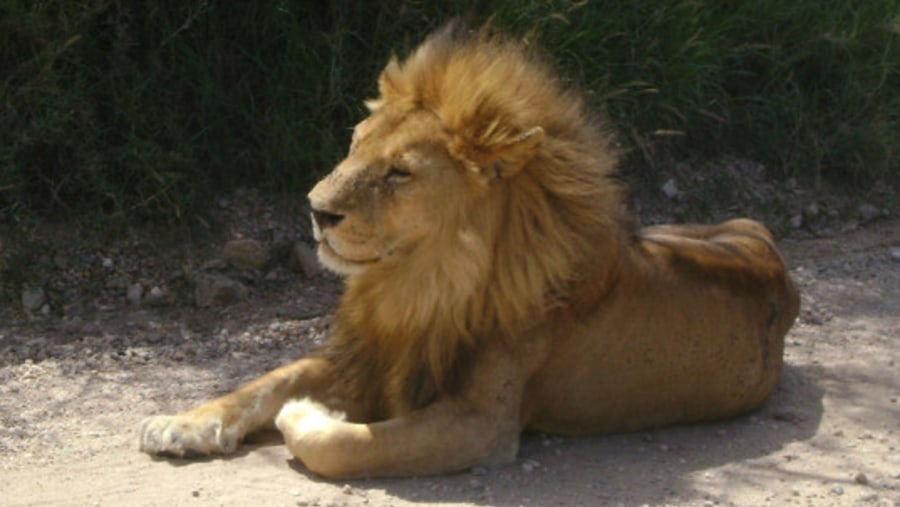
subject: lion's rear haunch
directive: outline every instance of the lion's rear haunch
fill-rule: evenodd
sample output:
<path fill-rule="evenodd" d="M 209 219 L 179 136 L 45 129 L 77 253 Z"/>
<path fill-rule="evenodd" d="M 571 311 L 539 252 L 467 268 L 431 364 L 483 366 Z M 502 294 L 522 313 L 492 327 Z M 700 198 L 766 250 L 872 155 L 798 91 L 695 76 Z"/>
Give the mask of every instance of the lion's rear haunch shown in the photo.
<path fill-rule="evenodd" d="M 391 60 L 378 78 L 379 96 L 367 102 L 371 115 L 355 127 L 349 154 L 309 195 L 320 260 L 329 268 L 348 277 L 329 340 L 313 356 L 276 370 L 228 395 L 177 416 L 148 419 L 143 428 L 142 448 L 149 453 L 224 452 L 245 434 L 266 425 L 289 398 L 310 398 L 284 407 L 277 422 L 292 452 L 314 471 L 332 477 L 437 473 L 513 459 L 522 429 L 578 434 L 593 434 L 733 416 L 760 405 L 775 387 L 781 367 L 784 337 L 797 315 L 800 299 L 766 228 L 744 218 L 715 225 L 662 225 L 639 229 L 623 204 L 623 189 L 614 176 L 617 157 L 603 124 L 587 110 L 579 94 L 561 84 L 547 64 L 525 45 L 490 33 L 449 26 L 429 38 L 405 60 Z"/>

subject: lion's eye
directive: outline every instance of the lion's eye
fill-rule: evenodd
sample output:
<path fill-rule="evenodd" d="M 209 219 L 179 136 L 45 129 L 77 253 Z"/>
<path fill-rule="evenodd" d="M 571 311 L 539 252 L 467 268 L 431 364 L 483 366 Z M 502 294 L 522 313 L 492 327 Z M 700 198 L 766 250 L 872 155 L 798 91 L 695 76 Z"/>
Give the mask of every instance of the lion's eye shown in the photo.
<path fill-rule="evenodd" d="M 411 177 L 411 173 L 408 171 L 394 167 L 391 167 L 388 171 L 385 176 L 385 180 L 390 183 L 396 183 L 394 184 L 402 183 L 408 181 Z"/>

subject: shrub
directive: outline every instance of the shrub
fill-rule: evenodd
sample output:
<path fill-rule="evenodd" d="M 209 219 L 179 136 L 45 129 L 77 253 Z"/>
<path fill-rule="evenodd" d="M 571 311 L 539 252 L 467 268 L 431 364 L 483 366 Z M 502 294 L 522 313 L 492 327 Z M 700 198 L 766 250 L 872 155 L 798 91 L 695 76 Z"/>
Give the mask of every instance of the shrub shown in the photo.
<path fill-rule="evenodd" d="M 630 170 L 647 172 L 657 146 L 705 156 L 738 155 L 763 161 L 777 176 L 864 186 L 880 180 L 896 184 L 894 158 L 898 138 L 897 0 L 707 2 L 637 0 L 633 2 L 541 1 L 327 2 L 269 0 L 260 2 L 112 0 L 89 2 L 0 0 L 0 221 L 12 221 L 35 215 L 113 215 L 131 219 L 180 220 L 202 214 L 214 194 L 240 185 L 303 195 L 311 182 L 329 169 L 346 148 L 350 127 L 365 114 L 360 102 L 374 93 L 374 78 L 391 51 L 403 54 L 431 30 L 460 12 L 540 42 L 566 75 L 585 88 L 594 106 L 607 112 L 625 149 Z"/>

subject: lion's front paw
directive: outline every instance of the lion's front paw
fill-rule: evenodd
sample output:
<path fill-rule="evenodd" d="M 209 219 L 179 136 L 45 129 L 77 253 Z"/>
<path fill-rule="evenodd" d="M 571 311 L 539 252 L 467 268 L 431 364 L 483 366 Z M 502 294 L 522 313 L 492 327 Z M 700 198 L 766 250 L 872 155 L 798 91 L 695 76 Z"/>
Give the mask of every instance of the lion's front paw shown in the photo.
<path fill-rule="evenodd" d="M 276 427 L 281 431 L 289 448 L 297 457 L 300 447 L 314 439 L 321 437 L 336 424 L 344 421 L 345 417 L 343 413 L 334 413 L 324 406 L 306 398 L 299 400 L 291 401 L 284 405 L 275 420 Z"/>
<path fill-rule="evenodd" d="M 145 419 L 141 425 L 140 450 L 148 454 L 187 457 L 203 456 L 211 454 L 227 454 L 235 451 L 242 436 L 237 428 L 225 426 L 220 417 L 184 414 L 171 416 L 155 416 Z"/>

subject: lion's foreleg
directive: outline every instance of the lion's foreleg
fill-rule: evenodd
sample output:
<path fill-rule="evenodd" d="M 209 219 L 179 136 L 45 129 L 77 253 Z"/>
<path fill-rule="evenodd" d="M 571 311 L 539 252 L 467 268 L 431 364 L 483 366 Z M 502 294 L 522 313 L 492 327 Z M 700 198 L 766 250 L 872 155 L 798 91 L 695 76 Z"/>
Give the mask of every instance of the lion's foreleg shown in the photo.
<path fill-rule="evenodd" d="M 306 358 L 276 369 L 228 394 L 176 415 L 148 417 L 141 425 L 140 449 L 146 453 L 182 456 L 217 454 L 225 454 L 233 452 L 245 435 L 271 424 L 275 416 L 287 400 L 300 396 L 318 396 L 328 387 L 332 367 L 328 361 L 318 358 Z"/>
<path fill-rule="evenodd" d="M 521 428 L 519 410 L 522 392 L 522 383 L 514 371 L 514 365 L 485 362 L 473 378 L 468 392 L 440 400 L 420 410 L 384 421 L 368 424 L 358 424 L 345 421 L 341 416 L 308 399 L 287 403 L 276 418 L 276 424 L 291 452 L 313 472 L 333 479 L 366 476 L 401 476 L 446 473 L 477 465 L 492 465 L 512 461 L 516 456 Z"/>

